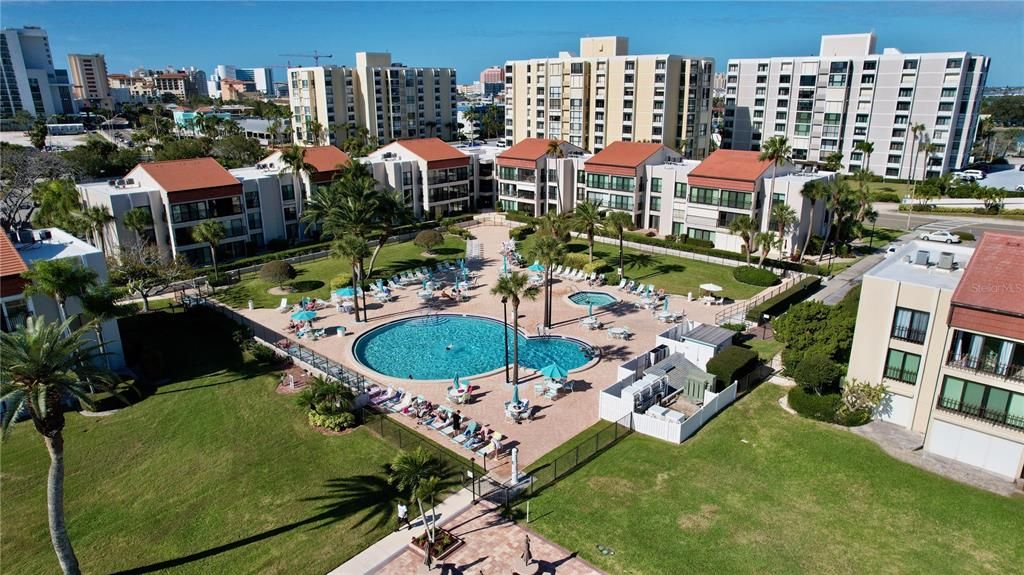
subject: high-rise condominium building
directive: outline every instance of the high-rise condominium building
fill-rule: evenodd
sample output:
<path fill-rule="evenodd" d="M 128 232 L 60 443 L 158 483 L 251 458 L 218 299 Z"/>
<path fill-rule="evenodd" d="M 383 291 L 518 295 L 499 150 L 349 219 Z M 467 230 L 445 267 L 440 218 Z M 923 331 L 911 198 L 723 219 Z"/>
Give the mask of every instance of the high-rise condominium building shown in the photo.
<path fill-rule="evenodd" d="M 35 115 L 69 114 L 75 111 L 67 69 L 55 69 L 46 31 L 38 27 L 5 28 L 0 33 L 0 117 L 11 117 L 14 113 L 23 110 Z"/>
<path fill-rule="evenodd" d="M 225 80 L 236 80 L 242 82 L 245 88 L 244 93 L 257 93 L 268 96 L 274 97 L 274 85 L 272 68 L 265 67 L 253 68 L 240 68 L 230 65 L 218 65 L 207 81 L 207 89 L 210 97 L 220 97 L 222 88 L 221 83 Z"/>
<path fill-rule="evenodd" d="M 113 109 L 113 99 L 110 93 L 110 89 L 104 54 L 68 54 L 68 60 L 72 83 L 73 93 L 76 99 L 87 102 L 92 108 L 100 108 Z"/>
<path fill-rule="evenodd" d="M 740 150 L 759 150 L 762 142 L 774 136 L 786 136 L 793 150 L 794 160 L 800 163 L 824 163 L 830 154 L 842 153 L 844 171 L 866 168 L 878 175 L 903 179 L 927 177 L 966 165 L 974 141 L 979 109 L 990 58 L 968 52 L 905 54 L 891 47 L 877 53 L 874 33 L 822 36 L 819 56 L 761 58 L 728 61 L 723 146 Z M 873 149 L 869 155 L 857 149 L 859 142 L 870 142 Z"/>
<path fill-rule="evenodd" d="M 382 144 L 401 139 L 437 136 L 445 140 L 453 140 L 457 132 L 456 115 L 456 71 L 450 68 L 407 67 L 399 63 L 392 63 L 390 54 L 358 52 L 355 67 L 329 65 L 288 69 L 290 107 L 293 114 L 293 139 L 296 144 L 305 145 L 342 142 L 353 132 L 365 129 L 367 138 L 375 138 Z"/>
<path fill-rule="evenodd" d="M 579 57 L 563 51 L 558 57 L 511 61 L 505 63 L 506 107 L 506 144 L 510 146 L 526 138 L 558 139 L 597 152 L 616 141 L 644 141 L 664 144 L 683 153 L 685 157 L 700 159 L 708 155 L 710 146 L 711 94 L 714 61 L 709 58 L 697 58 L 667 54 L 647 55 L 629 55 L 628 40 L 623 37 L 581 38 Z"/>

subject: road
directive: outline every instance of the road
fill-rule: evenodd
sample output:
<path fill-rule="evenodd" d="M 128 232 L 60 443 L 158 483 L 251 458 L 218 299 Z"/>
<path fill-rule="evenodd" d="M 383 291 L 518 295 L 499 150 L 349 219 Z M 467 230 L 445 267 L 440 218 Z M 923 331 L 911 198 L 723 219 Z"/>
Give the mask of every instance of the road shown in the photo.
<path fill-rule="evenodd" d="M 933 214 L 911 213 L 909 217 L 910 225 L 908 229 L 908 214 L 904 212 L 899 212 L 897 204 L 887 203 L 877 203 L 873 206 L 879 214 L 876 226 L 904 230 L 925 227 L 925 231 L 933 231 L 942 229 L 968 231 L 978 236 L 985 231 L 998 231 L 1024 234 L 1024 220 L 1013 220 L 983 217 L 966 216 L 958 214 Z"/>

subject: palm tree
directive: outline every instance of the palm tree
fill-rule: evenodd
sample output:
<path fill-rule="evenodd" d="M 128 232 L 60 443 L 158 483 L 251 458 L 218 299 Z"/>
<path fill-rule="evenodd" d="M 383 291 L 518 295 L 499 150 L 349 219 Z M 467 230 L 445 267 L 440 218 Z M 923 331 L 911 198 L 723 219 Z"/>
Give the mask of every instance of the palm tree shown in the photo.
<path fill-rule="evenodd" d="M 559 213 L 563 213 L 561 185 L 561 162 L 558 162 L 557 160 L 564 157 L 564 151 L 559 140 L 554 139 L 550 139 L 547 144 L 545 156 L 556 160 L 557 192 L 558 193 L 557 204 Z"/>
<path fill-rule="evenodd" d="M 759 230 L 759 225 L 749 215 L 741 215 L 732 220 L 729 226 L 730 233 L 734 235 L 739 235 L 744 244 L 747 265 L 750 265 L 751 253 L 753 250 L 753 237 Z"/>
<path fill-rule="evenodd" d="M 206 243 L 209 245 L 215 277 L 219 276 L 216 252 L 218 246 L 220 242 L 226 235 L 226 231 L 223 225 L 219 221 L 213 220 L 206 220 L 193 227 L 191 234 L 193 240 L 197 243 Z"/>
<path fill-rule="evenodd" d="M 94 235 L 97 240 L 102 253 L 105 255 L 106 242 L 105 241 L 105 233 L 106 227 L 110 222 L 115 221 L 114 217 L 106 207 L 102 206 L 91 206 L 86 208 L 81 212 L 81 216 L 84 221 L 85 225 Z"/>
<path fill-rule="evenodd" d="M 103 336 L 103 324 L 108 321 L 127 316 L 133 311 L 134 305 L 120 305 L 119 301 L 123 295 L 123 291 L 113 287 L 108 283 L 88 287 L 79 297 L 84 312 L 91 319 L 90 323 L 95 333 L 99 354 L 104 357 L 106 367 L 110 369 L 109 358 L 106 352 Z"/>
<path fill-rule="evenodd" d="M 135 231 L 140 241 L 142 240 L 142 232 L 148 228 L 153 226 L 153 220 L 151 210 L 139 207 L 128 210 L 123 217 L 123 224 L 130 229 Z"/>
<path fill-rule="evenodd" d="M 572 223 L 569 214 L 547 211 L 544 215 L 539 218 L 538 225 L 539 232 L 555 237 L 564 243 L 568 243 L 571 238 L 570 234 Z"/>
<path fill-rule="evenodd" d="M 823 198 L 826 192 L 825 188 L 820 180 L 813 180 L 806 183 L 801 190 L 801 195 L 810 202 L 809 222 L 813 222 L 814 218 L 814 211 L 817 201 Z M 813 232 L 809 223 L 807 227 L 807 233 L 800 254 L 801 258 L 805 257 Z"/>
<path fill-rule="evenodd" d="M 758 266 L 763 267 L 763 263 L 776 240 L 776 236 L 771 232 L 765 231 L 760 231 L 755 234 L 753 240 L 760 250 Z"/>
<path fill-rule="evenodd" d="M 438 122 L 431 120 L 424 121 L 424 125 L 427 129 L 428 133 L 428 137 L 433 137 L 435 131 L 438 126 Z"/>
<path fill-rule="evenodd" d="M 774 202 L 774 189 L 777 167 L 785 164 L 791 160 L 792 156 L 792 149 L 785 136 L 774 136 L 763 143 L 761 152 L 758 158 L 759 161 L 770 161 L 772 164 L 772 180 L 770 194 Z"/>
<path fill-rule="evenodd" d="M 316 120 L 310 120 L 306 122 L 307 139 L 305 140 L 315 146 L 320 146 L 323 140 L 325 129 L 323 125 Z"/>
<path fill-rule="evenodd" d="M 575 231 L 586 234 L 588 243 L 588 254 L 589 262 L 593 262 L 594 232 L 601 223 L 603 218 L 600 209 L 601 204 L 600 201 L 588 201 L 578 203 L 572 213 L 571 220 Z"/>
<path fill-rule="evenodd" d="M 826 235 L 823 241 L 821 251 L 819 255 L 819 262 L 822 258 L 832 233 L 832 228 L 834 224 L 838 226 L 845 196 L 849 195 L 850 191 L 849 186 L 844 182 L 830 181 L 826 186 L 825 193 L 825 197 L 827 208 L 830 213 Z"/>
<path fill-rule="evenodd" d="M 911 166 L 910 179 L 914 182 L 915 188 L 917 180 L 916 173 L 917 154 L 924 143 L 923 138 L 921 134 L 925 132 L 927 128 L 924 124 L 919 123 L 913 125 L 911 128 L 912 137 L 911 154 Z"/>
<path fill-rule="evenodd" d="M 775 222 L 778 236 L 778 242 L 780 246 L 780 256 L 782 256 L 782 250 L 785 246 L 785 234 L 789 232 L 798 222 L 798 218 L 794 210 L 790 205 L 783 203 L 773 204 L 771 211 L 771 220 Z"/>
<path fill-rule="evenodd" d="M 935 154 L 939 149 L 939 145 L 932 142 L 928 142 L 921 145 L 921 150 L 924 155 L 925 168 L 924 166 L 925 175 L 927 175 L 928 169 L 928 162 L 933 154 Z M 915 180 L 915 190 L 917 183 Z"/>
<path fill-rule="evenodd" d="M 617 237 L 619 250 L 618 267 L 618 273 L 622 276 L 624 268 L 623 260 L 624 256 L 624 234 L 633 227 L 633 219 L 628 213 L 616 210 L 606 212 L 602 225 L 602 228 L 612 233 Z"/>
<path fill-rule="evenodd" d="M 284 166 L 280 173 L 290 173 L 295 193 L 299 199 L 299 205 L 302 205 L 305 198 L 303 191 L 302 180 L 302 176 L 311 174 L 317 171 L 315 167 L 305 161 L 305 148 L 295 145 L 290 145 L 283 149 L 281 155 L 281 160 Z"/>
<path fill-rule="evenodd" d="M 300 406 L 308 408 L 320 414 L 333 414 L 347 412 L 351 410 L 355 400 L 354 394 L 349 387 L 337 380 L 325 378 L 321 376 L 315 376 L 309 381 L 309 385 L 298 395 L 296 401 Z"/>
<path fill-rule="evenodd" d="M 537 287 L 529 285 L 527 276 L 520 272 L 514 271 L 499 278 L 498 282 L 491 289 L 491 294 L 508 299 L 512 306 L 513 316 L 513 374 L 512 379 L 513 385 L 518 385 L 519 365 L 518 361 L 519 345 L 519 333 L 518 328 L 519 318 L 518 309 L 522 299 L 534 300 L 537 296 L 539 291 Z"/>
<path fill-rule="evenodd" d="M 864 139 L 863 141 L 859 141 L 855 144 L 854 149 L 864 154 L 864 160 L 861 166 L 861 171 L 870 171 L 870 155 L 873 153 L 874 149 L 873 143 Z"/>
<path fill-rule="evenodd" d="M 539 261 L 545 268 L 545 272 L 544 327 L 551 327 L 552 322 L 551 315 L 551 292 L 552 268 L 560 262 L 565 254 L 564 244 L 555 236 L 546 234 L 538 236 L 528 252 L 528 257 Z"/>
<path fill-rule="evenodd" d="M 19 414 L 27 413 L 36 430 L 42 436 L 50 457 L 50 465 L 47 480 L 47 507 L 50 538 L 63 574 L 77 574 L 81 571 L 66 528 L 64 513 L 64 447 L 63 430 L 65 423 L 64 410 L 60 402 L 65 398 L 74 397 L 87 407 L 93 406 L 88 393 L 88 386 L 96 386 L 112 393 L 117 382 L 113 374 L 94 365 L 94 348 L 87 345 L 85 338 L 89 326 L 70 331 L 71 320 L 47 323 L 42 316 L 28 318 L 24 326 L 0 336 L 0 354 L 4 359 L 0 368 L 0 400 L 4 405 L 2 424 L 4 438 L 10 432 L 12 423 Z"/>
<path fill-rule="evenodd" d="M 393 235 L 395 227 L 411 223 L 414 219 L 413 213 L 406 204 L 404 196 L 400 190 L 377 189 L 374 198 L 374 209 L 378 227 L 377 242 L 368 264 L 367 277 L 373 273 L 376 261 L 384 246 Z"/>
<path fill-rule="evenodd" d="M 416 499 L 421 517 L 426 521 L 422 496 L 427 494 L 425 489 L 421 490 L 421 486 L 428 481 L 442 477 L 445 473 L 443 462 L 434 455 L 428 452 L 421 446 L 411 451 L 400 451 L 388 467 L 388 481 L 402 491 L 410 494 Z M 432 524 L 426 525 L 428 538 L 432 544 L 434 540 L 434 530 Z M 433 485 L 436 489 L 436 481 Z"/>
<path fill-rule="evenodd" d="M 354 235 L 345 235 L 333 243 L 332 249 L 335 255 L 346 260 L 350 263 L 352 280 L 353 294 L 356 321 L 359 321 L 359 293 L 362 282 L 360 271 L 363 259 L 369 254 L 369 248 L 365 239 Z M 366 321 L 366 313 L 364 304 L 363 316 Z"/>
<path fill-rule="evenodd" d="M 96 284 L 97 276 L 96 272 L 84 266 L 76 264 L 71 258 L 50 260 L 41 260 L 35 263 L 31 269 L 23 273 L 23 277 L 32 283 L 25 290 L 26 295 L 42 294 L 53 298 L 57 304 L 61 323 L 67 320 L 66 302 L 71 297 L 77 297 Z"/>

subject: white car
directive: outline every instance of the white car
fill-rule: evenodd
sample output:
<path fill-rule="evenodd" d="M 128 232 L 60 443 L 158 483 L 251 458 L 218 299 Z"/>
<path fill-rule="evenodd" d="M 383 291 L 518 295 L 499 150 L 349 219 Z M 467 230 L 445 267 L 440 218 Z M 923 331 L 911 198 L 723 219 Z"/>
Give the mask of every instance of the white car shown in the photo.
<path fill-rule="evenodd" d="M 943 242 L 948 244 L 961 242 L 961 238 L 955 234 L 948 231 L 936 231 L 934 232 L 926 233 L 920 236 L 920 239 L 928 241 L 932 241 Z"/>
<path fill-rule="evenodd" d="M 1024 192 L 1024 185 L 1019 185 L 1016 187 L 1016 191 L 1019 192 Z"/>
<path fill-rule="evenodd" d="M 965 172 L 953 172 L 950 174 L 954 180 L 961 181 L 970 182 L 978 179 L 974 176 Z"/>
<path fill-rule="evenodd" d="M 978 180 L 983 180 L 986 176 L 984 172 L 980 170 L 974 169 L 970 169 L 962 172 L 965 176 L 970 176 Z"/>
<path fill-rule="evenodd" d="M 901 246 L 897 244 L 890 244 L 884 249 L 883 254 L 883 258 L 887 258 L 898 251 Z"/>

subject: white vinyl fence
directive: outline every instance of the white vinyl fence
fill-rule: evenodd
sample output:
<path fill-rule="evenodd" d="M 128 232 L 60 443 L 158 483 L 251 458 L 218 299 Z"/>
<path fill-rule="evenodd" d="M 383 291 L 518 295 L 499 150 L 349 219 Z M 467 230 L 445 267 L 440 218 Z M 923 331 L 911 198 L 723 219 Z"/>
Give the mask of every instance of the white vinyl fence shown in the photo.
<path fill-rule="evenodd" d="M 692 416 L 681 422 L 674 422 L 667 419 L 639 413 L 632 413 L 632 427 L 634 431 L 670 442 L 679 444 L 695 434 L 711 418 L 735 401 L 737 394 L 737 385 L 735 382 L 719 394 L 705 390 L 703 407 Z M 599 409 L 601 418 L 610 421 L 617 421 L 633 410 L 633 400 L 619 397 L 622 386 L 621 382 L 601 391 Z"/>

